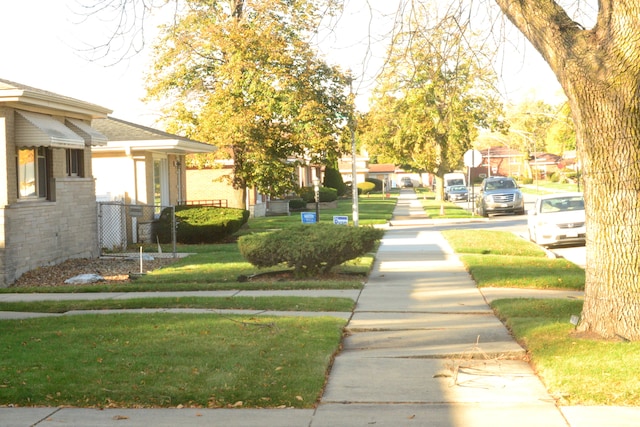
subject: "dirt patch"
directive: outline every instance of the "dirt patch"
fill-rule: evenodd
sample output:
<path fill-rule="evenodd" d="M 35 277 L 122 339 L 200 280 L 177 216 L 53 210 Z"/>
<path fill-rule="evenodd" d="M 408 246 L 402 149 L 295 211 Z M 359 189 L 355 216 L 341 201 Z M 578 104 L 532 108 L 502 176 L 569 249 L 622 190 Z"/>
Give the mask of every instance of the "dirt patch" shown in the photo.
<path fill-rule="evenodd" d="M 23 274 L 11 287 L 37 287 L 69 286 L 63 282 L 68 279 L 83 274 L 96 274 L 102 276 L 106 282 L 115 283 L 129 283 L 129 273 L 139 273 L 140 269 L 139 259 L 127 258 L 98 258 L 96 259 L 71 259 L 57 265 L 41 267 Z M 152 271 L 175 262 L 174 258 L 154 258 L 154 260 L 143 261 L 143 272 Z"/>

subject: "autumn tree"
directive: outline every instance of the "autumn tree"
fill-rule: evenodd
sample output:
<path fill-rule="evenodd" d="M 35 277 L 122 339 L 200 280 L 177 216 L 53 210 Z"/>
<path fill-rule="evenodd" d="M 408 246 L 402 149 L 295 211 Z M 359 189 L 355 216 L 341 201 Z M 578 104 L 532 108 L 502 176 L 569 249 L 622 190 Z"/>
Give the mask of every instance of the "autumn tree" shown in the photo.
<path fill-rule="evenodd" d="M 165 111 L 169 130 L 219 147 L 217 154 L 233 160 L 233 186 L 243 190 L 252 185 L 265 194 L 280 195 L 295 188 L 295 164 L 301 160 L 314 164 L 335 160 L 339 153 L 338 135 L 351 111 L 345 88 L 348 82 L 344 74 L 318 58 L 307 41 L 328 4 L 316 1 L 246 0 L 189 0 L 185 9 L 176 16 L 176 21 L 163 29 L 161 39 L 155 47 L 155 67 L 148 79 L 149 97 L 167 101 Z M 202 157 L 192 160 L 196 165 L 211 164 L 215 159 Z"/>
<path fill-rule="evenodd" d="M 489 128 L 498 124 L 497 117 L 501 110 L 494 84 L 496 77 L 489 65 L 488 55 L 474 44 L 475 38 L 460 16 L 449 14 L 442 16 L 432 7 L 412 8 L 413 13 L 408 17 L 392 42 L 386 67 L 382 72 L 372 98 L 372 106 L 363 126 L 362 139 L 370 152 L 382 161 L 389 161 L 416 171 L 433 173 L 438 177 L 440 199 L 443 192 L 441 180 L 444 174 L 462 166 L 463 155 L 471 146 L 479 127 Z"/>

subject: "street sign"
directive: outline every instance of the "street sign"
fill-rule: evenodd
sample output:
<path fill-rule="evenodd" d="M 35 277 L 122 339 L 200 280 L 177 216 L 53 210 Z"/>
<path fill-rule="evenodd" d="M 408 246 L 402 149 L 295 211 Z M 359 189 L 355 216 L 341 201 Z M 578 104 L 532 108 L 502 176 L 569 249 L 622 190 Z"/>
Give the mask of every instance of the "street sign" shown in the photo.
<path fill-rule="evenodd" d="M 301 212 L 301 220 L 303 224 L 314 224 L 317 222 L 316 219 L 316 213 L 314 212 Z"/>
<path fill-rule="evenodd" d="M 336 225 L 348 225 L 348 216 L 333 216 L 333 223 Z"/>
<path fill-rule="evenodd" d="M 473 149 L 469 149 L 471 150 L 466 151 L 463 157 L 464 161 L 464 165 L 467 167 L 479 167 L 482 162 L 482 155 L 479 150 Z"/>

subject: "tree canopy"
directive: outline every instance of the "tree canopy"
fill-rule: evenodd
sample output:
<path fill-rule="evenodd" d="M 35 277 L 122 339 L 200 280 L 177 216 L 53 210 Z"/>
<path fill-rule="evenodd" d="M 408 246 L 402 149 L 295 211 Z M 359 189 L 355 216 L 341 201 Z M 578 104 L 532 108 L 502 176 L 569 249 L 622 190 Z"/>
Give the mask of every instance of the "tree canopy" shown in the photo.
<path fill-rule="evenodd" d="M 329 65 L 317 57 L 307 40 L 329 3 L 307 0 L 292 2 L 273 0 L 254 1 L 244 0 L 219 1 L 189 0 L 184 11 L 177 15 L 176 22 L 163 28 L 161 41 L 155 47 L 156 64 L 148 79 L 149 98 L 168 100 L 165 110 L 169 130 L 218 146 L 218 154 L 233 160 L 233 184 L 237 189 L 252 185 L 265 194 L 280 195 L 295 188 L 294 166 L 297 162 L 322 163 L 334 160 L 339 152 L 338 136 L 352 110 L 346 92 L 349 78 L 337 68 Z M 209 166 L 216 159 L 202 155 L 192 160 L 194 166 Z"/>
<path fill-rule="evenodd" d="M 495 128 L 500 126 L 501 105 L 495 88 L 496 76 L 490 65 L 490 52 L 481 50 L 474 35 L 458 16 L 449 14 L 440 17 L 435 9 L 424 4 L 424 8 L 413 9 L 411 14 L 392 42 L 386 67 L 380 77 L 372 98 L 372 105 L 362 130 L 362 138 L 370 153 L 382 161 L 389 161 L 417 171 L 434 173 L 439 177 L 461 166 L 464 152 L 470 148 L 479 128 Z"/>

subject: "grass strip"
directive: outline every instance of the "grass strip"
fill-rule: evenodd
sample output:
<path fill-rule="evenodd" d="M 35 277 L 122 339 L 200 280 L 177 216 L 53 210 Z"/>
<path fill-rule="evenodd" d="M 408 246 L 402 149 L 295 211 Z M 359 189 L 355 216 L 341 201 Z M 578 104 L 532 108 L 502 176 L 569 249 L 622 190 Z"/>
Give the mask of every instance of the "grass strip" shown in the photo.
<path fill-rule="evenodd" d="M 564 259 L 548 258 L 545 252 L 536 245 L 521 238 L 509 232 L 478 230 L 447 230 L 442 233 L 457 253 L 476 283 L 478 287 L 510 287 L 515 288 L 584 290 L 585 273 L 583 269 Z"/>
<path fill-rule="evenodd" d="M 150 314 L 93 315 L 0 322 L 0 334 L 3 338 L 0 348 L 0 405 L 32 406 L 131 407 L 284 407 L 311 408 L 320 396 L 329 364 L 339 345 L 345 321 L 330 317 L 312 318 L 253 318 L 245 316 L 196 315 Z"/>
<path fill-rule="evenodd" d="M 564 405 L 640 406 L 640 366 L 637 362 L 637 356 L 640 352 L 640 343 L 636 342 L 608 341 L 577 335 L 570 321 L 571 315 L 580 315 L 583 301 L 550 299 L 507 299 L 492 302 L 492 307 L 511 330 L 518 341 L 526 347 L 531 359 L 531 363 L 551 394 Z"/>
<path fill-rule="evenodd" d="M 355 303 L 352 299 L 346 298 L 320 297 L 274 296 L 251 297 L 245 296 L 235 296 L 233 297 L 184 297 L 140 298 L 113 300 L 77 300 L 18 302 L 0 302 L 0 311 L 34 312 L 39 313 L 63 313 L 76 310 L 101 310 L 155 308 L 181 308 L 214 309 L 261 310 L 277 311 L 346 312 L 352 311 Z"/>

